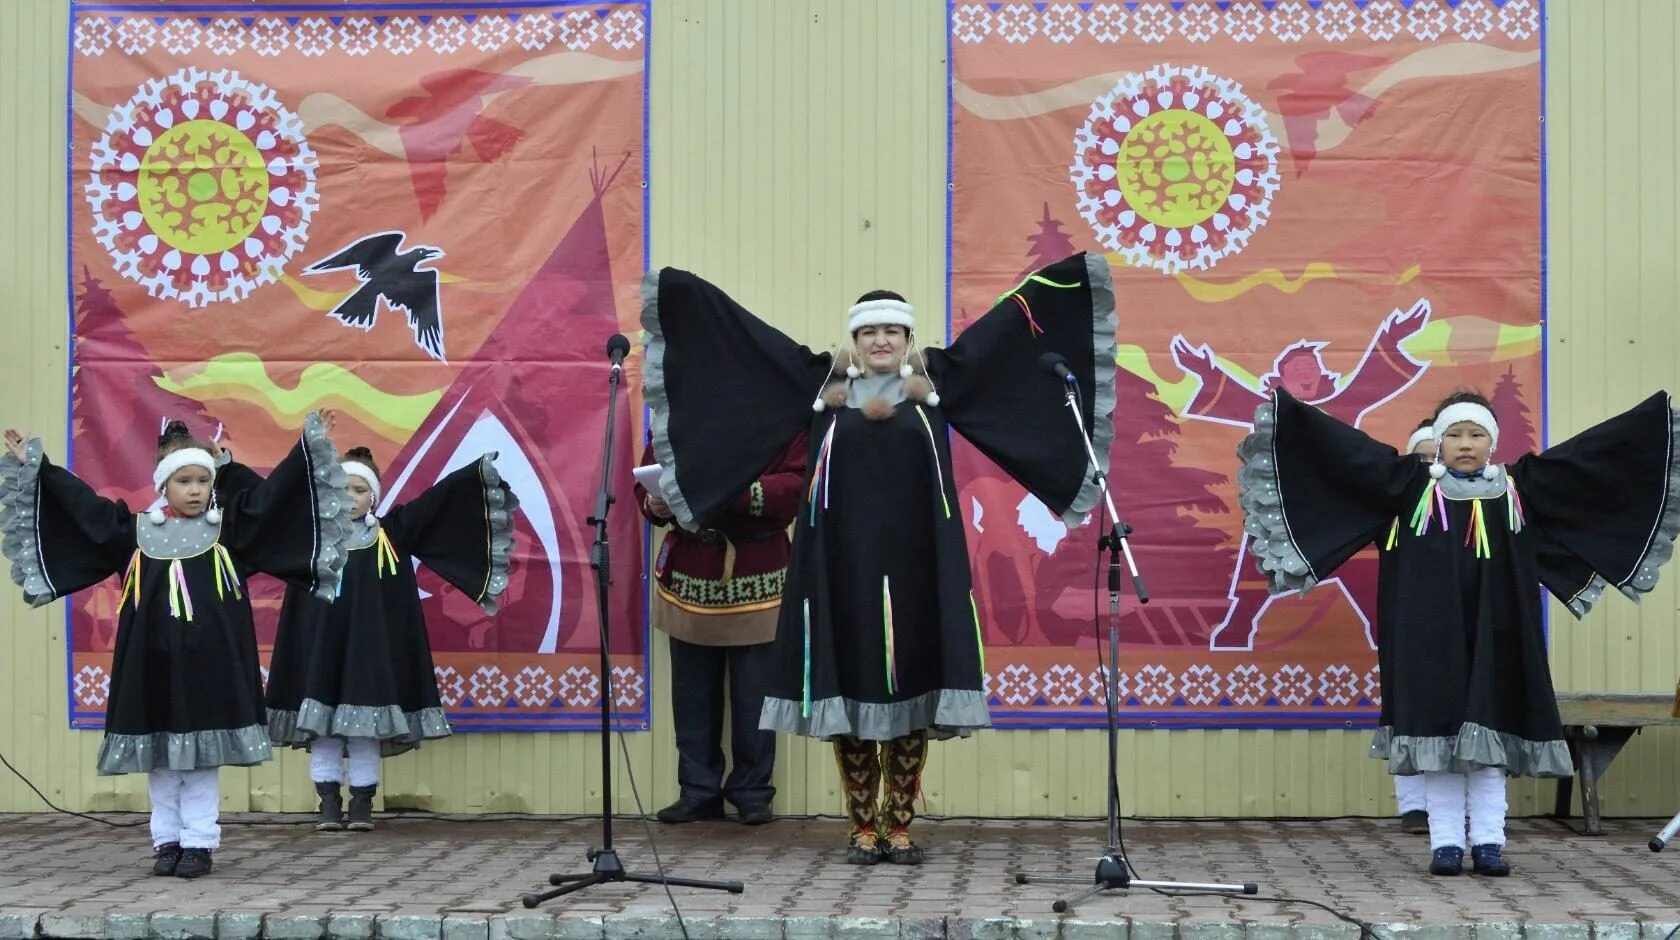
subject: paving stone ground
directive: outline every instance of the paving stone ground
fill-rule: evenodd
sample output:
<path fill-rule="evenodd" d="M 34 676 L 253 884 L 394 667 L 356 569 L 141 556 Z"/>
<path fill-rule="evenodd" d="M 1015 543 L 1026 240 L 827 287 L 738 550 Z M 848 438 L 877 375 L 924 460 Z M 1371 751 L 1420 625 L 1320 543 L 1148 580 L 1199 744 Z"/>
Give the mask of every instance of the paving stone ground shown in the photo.
<path fill-rule="evenodd" d="M 1268 899 L 1290 897 L 1318 901 L 1373 925 L 1384 940 L 1659 940 L 1680 920 L 1680 846 L 1657 855 L 1645 847 L 1661 820 L 1611 820 L 1605 837 L 1584 837 L 1551 820 L 1513 820 L 1507 852 L 1518 871 L 1508 879 L 1428 877 L 1426 837 L 1401 835 L 1392 820 L 1129 822 L 1124 829 L 1132 860 L 1145 879 L 1260 883 L 1262 898 L 1168 897 L 1137 890 L 1098 897 L 1063 915 L 1051 911 L 1058 887 L 1014 883 L 1019 870 L 1089 876 L 1103 836 L 1100 822 L 928 820 L 916 832 L 929 857 L 922 867 L 853 867 L 843 863 L 844 823 L 831 819 L 784 819 L 758 829 L 725 822 L 653 827 L 660 855 L 670 875 L 744 882 L 744 894 L 675 889 L 688 936 L 720 938 L 1128 938 L 1132 940 L 1355 940 L 1359 931 L 1318 908 Z M 548 873 L 587 869 L 584 853 L 600 839 L 595 819 L 450 820 L 382 817 L 375 834 L 314 833 L 303 816 L 228 816 L 213 875 L 197 881 L 152 877 L 144 815 L 108 816 L 133 828 L 115 829 L 73 816 L 0 816 L 0 937 L 67 936 L 371 937 L 446 940 L 539 937 L 682 937 L 663 889 L 625 884 L 597 887 L 526 912 L 519 897 L 545 886 Z M 655 862 L 640 820 L 617 821 L 617 847 L 631 870 L 652 870 Z"/>

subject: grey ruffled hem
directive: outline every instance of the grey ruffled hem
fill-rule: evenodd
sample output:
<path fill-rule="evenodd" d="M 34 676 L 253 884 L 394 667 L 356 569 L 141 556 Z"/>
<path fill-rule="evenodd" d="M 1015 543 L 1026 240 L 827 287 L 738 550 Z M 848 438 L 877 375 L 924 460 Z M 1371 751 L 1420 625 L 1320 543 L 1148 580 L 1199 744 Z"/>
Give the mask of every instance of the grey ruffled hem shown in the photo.
<path fill-rule="evenodd" d="M 690 531 L 697 529 L 692 509 L 677 484 L 675 458 L 669 435 L 669 401 L 662 361 L 666 348 L 660 321 L 658 298 L 661 270 L 646 272 L 642 280 L 642 325 L 647 334 L 643 366 L 643 390 L 644 404 L 652 413 L 651 443 L 655 461 L 664 469 L 660 481 L 660 494 L 669 507 L 679 526 Z"/>
<path fill-rule="evenodd" d="M 163 732 L 135 735 L 106 732 L 98 754 L 97 772 L 100 776 L 150 772 L 155 769 L 184 771 L 227 766 L 249 766 L 262 763 L 273 755 L 267 731 L 260 723 L 240 728 L 177 733 Z"/>
<path fill-rule="evenodd" d="M 513 491 L 502 488 L 502 479 L 494 463 L 495 453 L 483 455 L 480 461 L 480 475 L 484 485 L 489 532 L 490 562 L 485 592 L 476 601 L 487 614 L 494 615 L 498 612 L 498 598 L 508 587 L 510 558 L 513 545 L 513 514 L 520 504 Z M 449 733 L 446 722 L 444 734 Z"/>
<path fill-rule="evenodd" d="M 1534 741 L 1467 722 L 1461 724 L 1457 736 L 1425 737 L 1394 734 L 1392 726 L 1378 727 L 1369 750 L 1372 757 L 1387 760 L 1389 774 L 1410 775 L 1429 773 L 1466 773 L 1485 768 L 1501 768 L 1510 776 L 1553 778 L 1573 776 L 1573 765 L 1567 744 L 1564 740 Z"/>
<path fill-rule="evenodd" d="M 398 706 L 328 705 L 313 699 L 305 699 L 297 711 L 268 709 L 268 738 L 277 746 L 304 747 L 318 737 L 373 738 L 381 740 L 383 756 L 392 756 L 418 747 L 421 741 L 451 736 L 452 730 L 441 708 L 427 708 L 408 713 Z"/>
<path fill-rule="evenodd" d="M 1094 471 L 1107 475 L 1110 450 L 1114 435 L 1113 416 L 1117 405 L 1116 376 L 1116 307 L 1111 270 L 1104 256 L 1098 253 L 1086 253 L 1085 259 L 1092 298 L 1093 352 L 1092 446 L 1098 461 Z M 1062 518 L 1069 528 L 1078 527 L 1101 498 L 1101 484 L 1089 472 Z"/>
<path fill-rule="evenodd" d="M 313 412 L 306 417 L 302 437 L 306 466 L 314 492 L 316 546 L 313 568 L 315 576 L 313 593 L 318 599 L 329 602 L 337 597 L 343 569 L 349 557 L 347 545 L 353 530 L 349 513 L 351 504 L 346 491 L 347 477 L 340 464 L 340 458 L 318 414 Z"/>
<path fill-rule="evenodd" d="M 1276 404 L 1268 401 L 1257 408 L 1252 432 L 1239 444 L 1238 453 L 1241 463 L 1238 475 L 1239 502 L 1245 516 L 1245 531 L 1251 540 L 1251 551 L 1260 567 L 1269 577 L 1273 594 L 1293 590 L 1307 592 L 1320 581 L 1291 537 L 1283 507 L 1274 449 L 1276 440 Z"/>
<path fill-rule="evenodd" d="M 828 740 L 837 736 L 849 736 L 867 740 L 893 740 L 917 731 L 927 731 L 932 738 L 966 737 L 974 730 L 992 726 L 983 693 L 977 690 L 947 690 L 932 691 L 911 699 L 890 703 L 861 702 L 838 696 L 811 702 L 809 718 L 802 713 L 802 702 L 766 696 L 761 712 L 760 729 Z"/>
<path fill-rule="evenodd" d="M 1670 426 L 1668 430 L 1668 472 L 1663 507 L 1648 547 L 1631 572 L 1617 586 L 1622 594 L 1637 603 L 1641 595 L 1650 592 L 1656 585 L 1661 567 L 1667 563 L 1673 555 L 1675 538 L 1680 534 L 1680 455 L 1676 451 L 1680 444 L 1680 414 L 1676 414 L 1670 399 Z"/>
<path fill-rule="evenodd" d="M 1573 597 L 1566 602 L 1567 609 L 1578 619 L 1583 618 L 1601 598 L 1603 593 L 1609 586 L 1607 581 L 1595 573 L 1586 586 Z"/>
<path fill-rule="evenodd" d="M 11 579 L 22 588 L 26 601 L 33 607 L 41 607 L 55 600 L 57 595 L 46 576 L 40 549 L 37 508 L 39 493 L 39 474 L 45 456 L 40 439 L 31 439 L 27 444 L 27 462 L 20 462 L 9 452 L 0 453 L 0 529 L 0 551 L 11 564 Z"/>

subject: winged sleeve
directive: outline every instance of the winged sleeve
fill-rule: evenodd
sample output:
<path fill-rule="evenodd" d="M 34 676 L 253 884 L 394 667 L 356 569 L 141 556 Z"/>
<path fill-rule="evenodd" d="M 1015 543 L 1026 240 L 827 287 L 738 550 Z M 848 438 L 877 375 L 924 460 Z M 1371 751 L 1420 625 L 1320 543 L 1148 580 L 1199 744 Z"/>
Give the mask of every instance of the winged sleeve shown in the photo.
<path fill-rule="evenodd" d="M 513 544 L 513 513 L 519 502 L 495 467 L 493 452 L 448 474 L 413 500 L 388 509 L 380 522 L 397 546 L 426 565 L 481 606 L 489 615 L 497 612 L 498 599 L 508 586 L 509 562 Z"/>
<path fill-rule="evenodd" d="M 1041 269 L 1008 294 L 945 349 L 926 350 L 928 369 L 939 393 L 939 406 L 950 425 L 1072 526 L 1078 526 L 1102 493 L 1096 472 L 1106 473 L 1115 405 L 1115 301 L 1109 264 L 1099 255 L 1081 253 Z M 1076 423 L 1068 413 L 1062 384 L 1040 366 L 1045 354 L 1061 355 L 1078 385 L 1082 424 L 1090 431 L 1097 462 L 1093 467 Z"/>
<path fill-rule="evenodd" d="M 1279 389 L 1273 400 L 1257 408 L 1252 432 L 1239 444 L 1239 500 L 1257 561 L 1270 580 L 1272 593 L 1310 589 L 1382 533 L 1402 511 L 1408 493 L 1427 477 L 1427 468 L 1413 456 L 1403 454 Z"/>
<path fill-rule="evenodd" d="M 680 526 L 692 530 L 711 524 L 812 421 L 812 406 L 830 370 L 831 356 L 812 352 L 754 316 L 719 289 L 687 271 L 665 267 L 644 277 L 642 322 L 647 334 L 643 398 L 652 412 L 653 455 L 663 469 L 659 488 Z"/>
<path fill-rule="evenodd" d="M 1680 469 L 1677 465 L 1676 441 L 1680 426 L 1668 395 L 1659 392 L 1632 408 L 1538 454 L 1524 456 L 1507 467 L 1528 517 L 1540 526 L 1549 540 L 1579 562 L 1595 572 L 1603 581 L 1581 595 L 1590 602 L 1608 584 L 1635 601 L 1655 587 L 1660 568 L 1669 561 L 1680 525 Z"/>
<path fill-rule="evenodd" d="M 9 452 L 0 455 L 0 548 L 11 564 L 12 580 L 22 588 L 27 603 L 36 607 L 90 586 L 120 571 L 136 549 L 135 516 L 124 503 L 103 498 L 71 472 L 48 462 L 39 439 L 31 439 L 27 446 L 27 460 L 21 462 Z"/>
<path fill-rule="evenodd" d="M 318 415 L 310 413 L 299 441 L 265 480 L 230 494 L 223 512 L 222 539 L 243 568 L 265 573 L 307 588 L 319 599 L 330 601 L 335 597 L 347 554 L 345 546 L 351 532 L 350 499 L 339 457 Z"/>

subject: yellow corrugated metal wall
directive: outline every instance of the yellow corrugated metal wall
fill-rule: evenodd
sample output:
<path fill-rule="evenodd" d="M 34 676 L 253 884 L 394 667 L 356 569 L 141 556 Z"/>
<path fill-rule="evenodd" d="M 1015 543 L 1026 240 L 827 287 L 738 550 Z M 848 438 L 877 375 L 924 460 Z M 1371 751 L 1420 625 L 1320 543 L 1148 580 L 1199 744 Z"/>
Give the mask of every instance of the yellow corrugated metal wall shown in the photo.
<path fill-rule="evenodd" d="M 945 122 L 944 3 L 940 0 L 654 0 L 651 62 L 652 261 L 699 270 L 804 342 L 829 345 L 839 333 L 839 311 L 863 288 L 891 285 L 919 302 L 934 333 L 943 289 Z M 1677 184 L 1680 17 L 1671 0 L 1552 0 L 1549 6 L 1550 181 L 1550 433 L 1556 440 L 1660 387 L 1680 387 L 1680 189 Z M 0 4 L 0 315 L 10 360 L 0 365 L 0 422 L 35 428 L 61 453 L 66 409 L 64 117 L 68 0 L 6 0 Z M 1388 779 L 1364 754 L 1367 733 L 1327 731 L 1125 732 L 1119 774 L 1129 812 L 1145 815 L 1311 816 L 1386 813 L 1393 808 Z M 144 780 L 93 776 L 98 734 L 67 731 L 62 608 L 31 612 L 9 588 L 0 597 L 0 751 L 59 805 L 75 809 L 144 809 Z M 468 734 L 387 763 L 386 791 L 394 801 L 445 811 L 587 812 L 598 800 L 599 739 L 589 734 Z M 936 747 L 925 785 L 931 813 L 1018 816 L 1098 815 L 1102 810 L 1103 737 L 1090 731 L 995 732 Z M 1641 608 L 1610 598 L 1582 625 L 1555 610 L 1554 666 L 1559 689 L 1668 690 L 1680 669 L 1675 570 Z M 1606 781 L 1606 811 L 1667 816 L 1680 807 L 1680 734 L 1649 733 L 1632 743 Z M 223 804 L 227 810 L 308 810 L 313 802 L 304 759 L 288 753 L 266 767 L 223 772 Z M 777 775 L 783 813 L 829 813 L 837 808 L 832 759 L 824 747 L 784 737 Z M 625 736 L 645 806 L 661 805 L 676 792 L 662 641 L 655 659 L 656 712 L 652 732 Z M 0 771 L 0 812 L 42 808 L 22 782 Z M 1550 786 L 1513 786 L 1514 812 L 1549 807 Z M 621 765 L 615 784 L 620 811 L 635 808 Z"/>

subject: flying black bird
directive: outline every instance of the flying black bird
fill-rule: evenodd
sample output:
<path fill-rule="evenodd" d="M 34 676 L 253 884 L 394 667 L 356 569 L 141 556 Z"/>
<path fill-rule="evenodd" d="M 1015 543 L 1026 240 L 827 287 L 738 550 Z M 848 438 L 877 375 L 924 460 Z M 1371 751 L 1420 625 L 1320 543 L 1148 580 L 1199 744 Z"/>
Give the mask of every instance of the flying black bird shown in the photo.
<path fill-rule="evenodd" d="M 354 267 L 362 285 L 328 314 L 346 325 L 368 331 L 372 329 L 378 316 L 378 301 L 383 296 L 389 307 L 405 309 L 416 344 L 437 360 L 444 361 L 444 341 L 437 272 L 431 268 L 419 269 L 418 265 L 445 254 L 441 249 L 423 246 L 397 252 L 407 234 L 399 231 L 379 233 L 363 237 L 330 257 L 307 267 L 306 273 L 311 274 Z"/>

